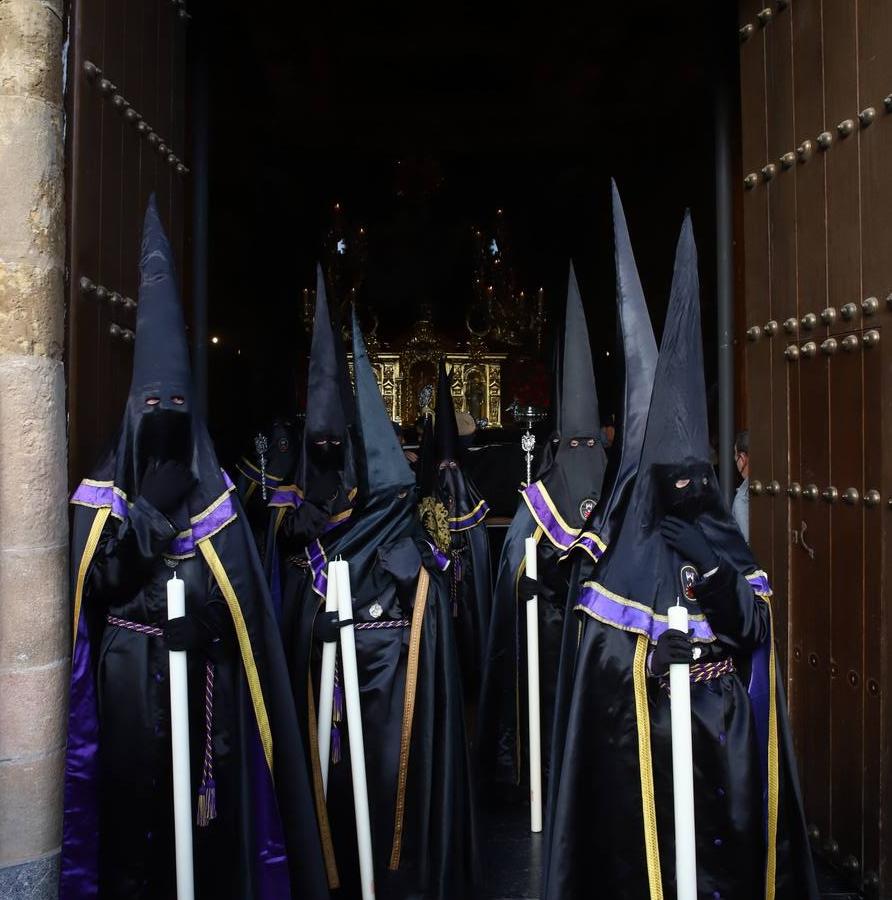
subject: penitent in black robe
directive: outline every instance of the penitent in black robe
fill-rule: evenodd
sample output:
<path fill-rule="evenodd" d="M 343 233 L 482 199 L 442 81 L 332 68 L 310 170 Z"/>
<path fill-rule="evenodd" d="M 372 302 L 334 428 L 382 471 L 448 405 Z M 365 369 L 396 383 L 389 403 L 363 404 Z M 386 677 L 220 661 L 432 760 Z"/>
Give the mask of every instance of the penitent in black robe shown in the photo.
<path fill-rule="evenodd" d="M 637 473 L 644 437 L 657 359 L 657 348 L 616 182 L 611 184 L 615 249 L 617 320 L 617 355 L 622 358 L 623 379 L 620 397 L 620 416 L 611 462 L 608 466 L 603 499 L 592 511 L 579 536 L 569 550 L 564 565 L 569 566 L 569 589 L 557 687 L 556 708 L 553 727 L 544 840 L 545 859 L 544 868 L 548 868 L 554 798 L 560 791 L 565 743 L 567 739 L 575 685 L 575 671 L 578 658 L 586 658 L 593 632 L 588 617 L 574 611 L 583 583 L 592 579 L 597 564 L 621 523 L 626 500 Z"/>
<path fill-rule="evenodd" d="M 436 545 L 448 555 L 450 563 L 448 578 L 452 619 L 454 624 L 468 714 L 472 717 L 477 706 L 488 639 L 492 598 L 492 584 L 489 535 L 485 523 L 490 507 L 463 468 L 464 458 L 458 432 L 451 390 L 451 380 L 446 371 L 445 362 L 439 364 L 435 428 L 426 423 L 421 450 L 421 466 L 422 520 Z"/>
<path fill-rule="evenodd" d="M 356 376 L 357 458 L 360 481 L 359 499 L 348 530 L 330 544 L 329 558 L 340 556 L 349 563 L 352 591 L 377 896 L 385 898 L 463 898 L 475 896 L 476 855 L 474 817 L 461 685 L 448 589 L 442 571 L 449 562 L 428 544 L 418 518 L 413 475 L 398 444 L 379 393 L 358 326 L 354 318 L 354 360 Z M 337 746 L 333 747 L 326 808 L 339 879 L 344 896 L 357 897 L 358 872 L 350 765 L 350 736 L 344 720 L 337 724 Z M 318 648 L 311 651 L 313 698 L 318 696 Z M 318 775 L 318 748 L 311 746 L 314 768 Z"/>
<path fill-rule="evenodd" d="M 192 790 L 198 826 L 195 830 L 196 897 L 323 899 L 327 891 L 309 783 L 304 768 L 292 765 L 302 743 L 288 684 L 284 656 L 257 553 L 232 483 L 220 469 L 204 423 L 193 410 L 185 331 L 172 266 L 172 256 L 152 199 L 145 219 L 133 382 L 116 448 L 74 492 L 71 582 L 74 626 L 59 895 L 65 900 L 93 898 L 153 898 L 174 896 L 174 871 L 168 658 L 161 631 L 166 618 L 166 584 L 173 566 L 185 584 L 187 613 L 202 612 L 219 625 L 219 642 L 204 652 L 189 652 L 190 731 Z M 182 450 L 195 482 L 173 524 L 140 495 L 141 443 L 149 416 L 159 417 L 158 407 L 168 419 L 188 424 L 189 445 Z"/>
<path fill-rule="evenodd" d="M 519 596 L 518 585 L 525 572 L 525 539 L 534 537 L 537 545 L 537 578 L 546 591 L 538 600 L 542 761 L 547 775 L 561 650 L 570 567 L 560 560 L 578 538 L 588 515 L 599 501 L 607 459 L 600 441 L 600 418 L 587 326 L 577 281 L 571 264 L 563 336 L 555 377 L 559 399 L 555 418 L 558 430 L 546 444 L 536 481 L 522 489 L 520 504 L 505 537 L 497 574 L 478 717 L 476 750 L 483 786 L 519 784 L 524 781 L 528 743 L 526 732 L 526 605 Z"/>
<path fill-rule="evenodd" d="M 575 598 L 574 609 L 583 619 L 570 687 L 560 778 L 553 786 L 542 895 L 549 900 L 583 895 L 595 880 L 606 897 L 659 899 L 674 895 L 675 870 L 670 711 L 667 678 L 651 674 L 648 655 L 667 628 L 667 609 L 680 600 L 688 608 L 691 638 L 700 655 L 691 671 L 691 690 L 698 897 L 740 900 L 763 897 L 813 899 L 817 896 L 771 624 L 771 591 L 766 574 L 759 570 L 719 494 L 709 457 L 695 252 L 690 220 L 686 217 L 678 247 L 672 292 L 637 475 L 620 522 L 589 579 Z M 663 539 L 659 525 L 666 514 L 667 491 L 698 491 L 687 517 L 690 526 L 699 530 L 718 562 L 714 570 L 703 574 Z"/>

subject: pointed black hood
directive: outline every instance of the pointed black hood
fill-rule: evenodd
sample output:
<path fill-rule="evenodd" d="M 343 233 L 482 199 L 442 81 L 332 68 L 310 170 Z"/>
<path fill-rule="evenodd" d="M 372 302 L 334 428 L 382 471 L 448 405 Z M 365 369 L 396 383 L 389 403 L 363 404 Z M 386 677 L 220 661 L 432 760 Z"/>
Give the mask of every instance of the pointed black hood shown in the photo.
<path fill-rule="evenodd" d="M 353 310 L 353 354 L 356 406 L 356 444 L 354 449 L 359 475 L 359 499 L 351 520 L 351 528 L 326 547 L 329 560 L 340 555 L 349 562 L 354 592 L 369 577 L 381 547 L 408 535 L 422 533 L 416 513 L 415 477 L 400 446 L 387 412 L 370 362 L 356 314 Z"/>
<path fill-rule="evenodd" d="M 414 484 L 415 479 L 397 439 L 390 419 L 387 413 L 368 355 L 355 310 L 353 314 L 353 350 L 355 383 L 357 436 L 361 445 L 359 449 L 362 493 L 365 500 L 406 489 Z"/>
<path fill-rule="evenodd" d="M 560 429 L 562 436 L 598 434 L 600 427 L 600 415 L 587 324 L 574 267 L 571 261 L 569 270 L 563 346 L 561 356 L 560 407 Z"/>
<path fill-rule="evenodd" d="M 330 310 L 335 352 L 337 357 L 342 406 L 348 430 L 355 425 L 355 402 L 344 337 L 346 326 L 342 319 L 340 305 L 336 302 Z"/>
<path fill-rule="evenodd" d="M 322 266 L 317 266 L 316 304 L 308 376 L 307 411 L 304 429 L 301 459 L 297 481 L 306 494 L 314 478 L 324 477 L 326 472 L 334 470 L 338 471 L 341 489 L 332 509 L 333 516 L 337 517 L 351 506 L 350 492 L 356 485 L 354 455 L 347 417 L 352 413 L 352 393 L 350 399 L 351 410 L 345 411 L 345 396 L 349 391 L 346 370 L 346 359 L 342 364 L 338 348 L 340 340 L 331 323 Z"/>
<path fill-rule="evenodd" d="M 586 319 L 572 262 L 569 269 L 568 287 L 562 346 L 558 357 L 561 363 L 559 376 L 560 399 L 554 420 L 560 423 L 560 430 L 553 434 L 544 448 L 537 481 L 524 490 L 523 497 L 535 519 L 558 548 L 565 551 L 573 542 L 599 500 L 607 462 L 601 438 L 599 408 Z"/>
<path fill-rule="evenodd" d="M 141 249 L 139 295 L 133 369 L 130 394 L 131 401 L 135 397 L 142 403 L 142 394 L 147 387 L 164 386 L 161 399 L 162 405 L 169 400 L 168 394 L 174 390 L 191 402 L 192 392 L 190 364 L 183 312 L 176 284 L 172 251 L 158 213 L 154 193 L 150 198 L 145 215 Z"/>
<path fill-rule="evenodd" d="M 307 407 L 305 425 L 305 441 L 322 440 L 343 440 L 346 433 L 346 417 L 343 407 L 336 340 L 331 324 L 324 277 L 321 265 L 317 265 L 316 301 L 308 378 Z"/>
<path fill-rule="evenodd" d="M 440 360 L 436 401 L 436 421 L 435 425 L 436 445 L 436 475 L 437 497 L 447 510 L 449 530 L 453 533 L 466 530 L 481 523 L 489 511 L 488 504 L 484 501 L 471 477 L 462 469 L 461 448 L 451 387 L 451 375 L 446 372 L 445 361 Z"/>
<path fill-rule="evenodd" d="M 196 484 L 186 501 L 190 517 L 202 512 L 233 486 L 222 473 L 204 422 L 195 411 L 187 337 L 171 248 L 159 216 L 155 199 L 152 194 L 145 213 L 140 259 L 140 275 L 133 370 L 130 390 L 113 462 L 115 488 L 132 502 L 138 495 L 142 473 L 150 458 L 176 458 L 190 467 L 196 479 Z"/>
<path fill-rule="evenodd" d="M 618 530 L 595 572 L 596 581 L 581 596 L 581 602 L 600 619 L 626 627 L 632 618 L 652 621 L 651 609 L 661 616 L 683 591 L 682 584 L 684 561 L 667 545 L 658 528 L 664 515 L 692 514 L 691 518 L 702 529 L 719 554 L 741 572 L 755 571 L 753 559 L 719 492 L 709 452 L 696 253 L 690 216 L 686 214 L 678 243 L 669 308 L 658 360 L 638 473 Z M 680 479 L 689 479 L 690 494 L 679 492 L 673 485 Z M 677 495 L 691 502 L 686 509 L 669 507 Z M 708 627 L 702 620 L 692 627 L 705 640 Z"/>
<path fill-rule="evenodd" d="M 435 435 L 436 445 L 436 459 L 438 463 L 448 460 L 457 460 L 461 449 L 451 388 L 451 376 L 447 374 L 445 361 L 441 360 L 439 364 L 436 400 Z"/>
<path fill-rule="evenodd" d="M 618 347 L 622 355 L 624 374 L 619 425 L 614 446 L 617 461 L 611 485 L 603 500 L 593 512 L 578 545 L 597 560 L 602 554 L 604 546 L 611 540 L 622 517 L 623 503 L 637 472 L 643 445 L 658 353 L 651 323 L 633 252 L 624 211 L 616 183 L 611 181 L 615 253 Z"/>

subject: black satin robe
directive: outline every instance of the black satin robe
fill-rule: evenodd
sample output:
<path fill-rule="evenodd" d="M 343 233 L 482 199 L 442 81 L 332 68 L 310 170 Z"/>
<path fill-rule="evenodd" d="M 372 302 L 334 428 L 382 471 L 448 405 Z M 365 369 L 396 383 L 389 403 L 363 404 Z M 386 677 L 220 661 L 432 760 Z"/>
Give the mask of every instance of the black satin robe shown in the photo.
<path fill-rule="evenodd" d="M 97 680 L 102 739 L 100 747 L 100 893 L 103 898 L 167 897 L 175 892 L 173 838 L 168 653 L 162 639 L 106 623 L 102 631 L 97 663 Z M 111 518 L 103 533 L 85 585 L 85 613 L 99 619 L 106 614 L 139 623 L 158 625 L 166 620 L 167 599 L 166 586 L 172 572 L 160 557 L 175 535 L 172 524 L 143 500 L 138 500 L 123 524 Z M 238 771 L 234 748 L 238 657 L 231 624 L 214 654 L 213 744 L 218 816 L 206 827 L 195 830 L 196 887 L 198 897 L 239 897 L 240 891 L 233 870 L 219 861 L 238 857 Z M 205 654 L 188 653 L 192 794 L 197 796 L 205 746 Z M 184 580 L 188 614 L 211 604 L 223 605 L 215 619 L 228 619 L 225 602 L 203 560 L 196 557 L 178 562 L 176 575 Z"/>
<path fill-rule="evenodd" d="M 378 898 L 464 898 L 473 896 L 477 864 L 468 757 L 464 733 L 463 709 L 448 587 L 421 534 L 401 538 L 377 548 L 375 564 L 360 583 L 353 585 L 355 623 L 410 622 L 413 615 L 419 569 L 423 564 L 430 577 L 423 623 L 411 743 L 408 760 L 406 806 L 402 828 L 402 850 L 398 872 L 388 869 L 394 835 L 410 626 L 355 630 L 377 893 Z M 359 897 L 359 885 L 349 736 L 345 713 L 339 729 L 340 762 L 330 764 L 327 803 L 327 814 L 341 886 L 337 896 Z M 314 715 L 318 701 L 321 644 L 308 642 L 304 632 L 304 646 L 310 646 Z M 305 597 L 308 608 L 320 609 L 323 604 L 309 589 Z"/>
<path fill-rule="evenodd" d="M 584 896 L 594 883 L 605 898 L 650 898 L 639 759 L 639 732 L 633 674 L 637 636 L 579 613 L 578 639 L 559 782 L 551 785 L 550 845 L 543 874 L 543 900 Z M 701 663 L 732 657 L 737 672 L 691 685 L 698 897 L 749 900 L 763 896 L 765 877 L 764 797 L 758 736 L 747 688 L 755 649 L 771 639 L 769 606 L 726 561 L 716 573 L 693 589 L 717 640 L 702 645 Z M 643 673 L 661 878 L 664 896 L 674 896 L 674 844 L 670 704 L 667 679 Z M 794 763 L 791 758 L 785 712 L 779 704 L 778 721 L 781 784 L 778 823 L 776 897 L 785 900 L 816 897 L 813 872 L 805 843 Z"/>

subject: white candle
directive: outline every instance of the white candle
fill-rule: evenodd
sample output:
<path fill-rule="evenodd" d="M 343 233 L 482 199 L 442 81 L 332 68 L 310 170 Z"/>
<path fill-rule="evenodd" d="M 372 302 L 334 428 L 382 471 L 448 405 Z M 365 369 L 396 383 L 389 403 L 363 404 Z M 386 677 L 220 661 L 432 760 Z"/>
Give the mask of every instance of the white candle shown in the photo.
<path fill-rule="evenodd" d="M 363 900 L 374 900 L 375 894 L 373 858 L 362 723 L 354 629 L 353 624 L 340 627 L 343 684 L 345 696 L 359 857 L 362 896 Z M 349 569 L 347 561 L 337 560 L 329 564 L 329 574 L 334 569 L 336 573 L 339 618 L 341 622 L 351 620 L 353 611 Z"/>
<path fill-rule="evenodd" d="M 526 625 L 528 676 L 528 713 L 531 820 L 531 832 L 538 833 L 542 831 L 541 735 L 540 712 L 539 655 L 538 620 L 538 598 L 534 597 L 526 602 Z M 537 579 L 537 543 L 535 537 L 530 537 L 525 540 L 526 575 L 533 579 Z"/>
<path fill-rule="evenodd" d="M 690 703 L 690 673 L 688 664 L 670 664 L 671 718 L 675 834 L 677 900 L 697 900 L 693 770 L 692 753 L 692 733 Z M 669 628 L 688 634 L 688 611 L 680 602 L 668 610 Z"/>
<path fill-rule="evenodd" d="M 169 651 L 169 667 L 173 792 L 177 894 L 178 900 L 193 900 L 194 894 L 192 831 L 192 815 L 189 731 L 187 656 L 186 651 Z M 167 612 L 169 620 L 185 616 L 185 594 L 184 581 L 178 578 L 175 572 L 167 584 Z"/>
<path fill-rule="evenodd" d="M 337 649 L 337 640 L 329 642 L 325 642 L 323 646 L 320 682 L 320 694 L 317 735 L 323 791 L 327 797 L 327 788 L 331 741 L 331 730 L 335 669 Z M 327 586 L 325 608 L 325 613 L 338 612 L 337 576 L 337 570 L 333 563 L 327 566 Z"/>

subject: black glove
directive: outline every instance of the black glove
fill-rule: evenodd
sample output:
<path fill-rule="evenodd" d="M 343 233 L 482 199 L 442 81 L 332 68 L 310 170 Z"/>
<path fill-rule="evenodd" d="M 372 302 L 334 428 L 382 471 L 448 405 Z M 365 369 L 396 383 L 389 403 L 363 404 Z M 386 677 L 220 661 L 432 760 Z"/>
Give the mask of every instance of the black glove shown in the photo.
<path fill-rule="evenodd" d="M 329 611 L 321 610 L 317 615 L 314 621 L 313 628 L 313 637 L 315 641 L 324 643 L 337 641 L 339 629 L 339 614 L 337 610 Z"/>
<path fill-rule="evenodd" d="M 307 485 L 305 499 L 318 508 L 327 508 L 337 495 L 339 484 L 338 472 L 328 471 L 317 476 Z"/>
<path fill-rule="evenodd" d="M 690 664 L 693 660 L 693 647 L 688 636 L 674 629 L 668 629 L 658 640 L 650 662 L 651 673 L 655 675 L 663 675 L 667 673 L 671 664 Z"/>
<path fill-rule="evenodd" d="M 215 634 L 211 623 L 204 617 L 194 614 L 187 615 L 169 620 L 163 625 L 163 639 L 168 650 L 175 651 L 204 651 L 209 649 L 214 643 L 219 641 L 219 636 Z"/>
<path fill-rule="evenodd" d="M 698 527 L 675 517 L 666 517 L 661 524 L 661 533 L 667 544 L 678 552 L 683 558 L 696 566 L 701 575 L 716 567 L 719 561 L 702 532 Z"/>
<path fill-rule="evenodd" d="M 545 584 L 526 575 L 522 575 L 518 584 L 518 598 L 525 601 L 531 600 L 535 596 L 542 601 L 550 603 L 554 603 L 555 599 L 555 592 L 545 585 Z"/>
<path fill-rule="evenodd" d="M 165 516 L 175 511 L 194 485 L 196 481 L 189 468 L 178 462 L 170 460 L 163 462 L 153 461 L 143 475 L 140 494 L 149 504 Z"/>

